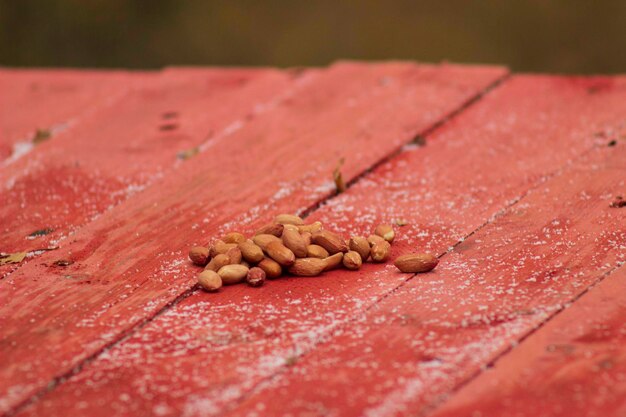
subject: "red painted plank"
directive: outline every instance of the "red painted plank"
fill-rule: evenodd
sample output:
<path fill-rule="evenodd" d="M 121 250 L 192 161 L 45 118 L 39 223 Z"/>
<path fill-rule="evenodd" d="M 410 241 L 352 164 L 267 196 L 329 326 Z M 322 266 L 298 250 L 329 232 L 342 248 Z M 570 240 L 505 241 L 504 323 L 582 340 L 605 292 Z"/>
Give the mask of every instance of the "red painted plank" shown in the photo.
<path fill-rule="evenodd" d="M 172 175 L 110 211 L 80 230 L 56 252 L 42 255 L 38 261 L 25 265 L 0 283 L 0 319 L 4 321 L 0 346 L 0 358 L 10 365 L 0 368 L 0 409 L 8 410 L 48 384 L 52 378 L 61 375 L 150 316 L 193 285 L 196 271 L 186 263 L 186 250 L 190 244 L 201 243 L 231 222 L 248 228 L 276 211 L 296 211 L 309 206 L 328 196 L 332 191 L 331 172 L 340 157 L 347 156 L 344 175 L 348 181 L 459 107 L 505 73 L 500 68 L 419 65 L 396 63 L 367 65 L 344 63 L 314 77 L 300 76 L 301 91 L 279 103 L 271 110 L 215 141 Z M 55 268 L 53 261 L 69 257 L 75 263 L 66 268 Z"/>
<path fill-rule="evenodd" d="M 79 411 L 75 406 L 80 400 L 83 412 L 91 415 L 133 415 L 149 413 L 168 415 L 212 415 L 236 405 L 257 384 L 278 372 L 334 333 L 350 332 L 350 321 L 361 318 L 363 311 L 407 279 L 392 267 L 368 265 L 359 272 L 326 274 L 322 279 L 291 278 L 274 281 L 256 291 L 244 286 L 231 287 L 218 294 L 196 293 L 105 354 L 32 407 L 25 414 L 61 415 Z M 377 221 L 405 217 L 412 223 L 400 230 L 395 254 L 412 247 L 440 252 L 484 223 L 506 203 L 521 196 L 547 173 L 598 143 L 593 134 L 601 128 L 608 129 L 624 120 L 619 109 L 624 93 L 617 89 L 600 97 L 588 97 L 587 89 L 604 80 L 579 80 L 543 77 L 517 77 L 490 94 L 431 136 L 426 148 L 410 148 L 362 179 L 356 186 L 312 215 L 312 219 L 320 219 L 345 231 L 368 231 Z M 257 410 L 260 415 L 285 414 L 289 405 L 300 412 L 329 415 L 332 407 L 367 400 L 367 390 L 358 389 L 361 380 L 366 381 L 377 372 L 344 379 L 346 358 L 338 361 L 332 348 L 343 346 L 333 341 L 315 365 L 326 364 L 336 372 L 331 389 L 323 378 L 306 381 L 316 373 L 300 374 L 297 364 L 289 381 L 305 392 L 282 392 L 271 388 L 253 397 L 249 404 L 253 409 L 261 404 L 277 409 Z M 306 401 L 321 391 L 330 396 L 319 402 Z M 440 272 L 425 277 L 439 285 Z M 368 352 L 350 351 L 353 360 Z M 354 321 L 356 336 L 363 324 Z M 421 352 L 413 352 L 412 360 L 421 357 Z M 335 388 L 340 396 L 331 396 Z"/>
<path fill-rule="evenodd" d="M 626 258 L 626 224 L 623 213 L 609 207 L 611 195 L 624 185 L 626 146 L 619 153 L 606 148 L 598 150 L 575 167 L 548 181 L 540 188 L 531 192 L 502 216 L 467 239 L 450 254 L 445 256 L 435 273 L 416 277 L 370 310 L 363 317 L 335 333 L 336 337 L 318 347 L 294 367 L 248 396 L 230 415 L 246 415 L 262 406 L 264 416 L 305 413 L 317 407 L 326 411 L 318 415 L 412 416 L 424 414 L 444 396 L 537 326 Z M 299 400 L 286 405 L 291 397 Z"/>
<path fill-rule="evenodd" d="M 120 99 L 111 101 L 70 130 L 39 146 L 28 157 L 0 169 L 0 198 L 7 203 L 1 206 L 0 252 L 29 252 L 48 247 L 55 247 L 82 226 L 162 177 L 182 163 L 177 154 L 205 143 L 210 144 L 213 139 L 240 125 L 255 112 L 255 107 L 270 103 L 288 87 L 291 78 L 286 74 L 272 70 L 201 70 L 189 75 L 187 70 L 173 69 L 131 90 Z M 18 265 L 8 265 L 0 269 L 4 276 Z M 41 229 L 50 233 L 42 236 L 31 236 Z"/>
<path fill-rule="evenodd" d="M 0 69 L 0 131 L 0 165 L 5 159 L 14 160 L 32 147 L 32 141 L 38 129 L 47 130 L 50 134 L 54 135 L 77 123 L 83 115 L 93 111 L 118 97 L 143 77 L 147 77 L 149 73 L 134 73 L 117 71 L 41 70 Z"/>
<path fill-rule="evenodd" d="M 553 417 L 562 416 L 617 417 L 626 415 L 626 295 L 626 269 L 621 267 L 514 349 L 453 396 L 443 406 L 431 415 L 435 417 L 454 416 L 486 416 Z"/>

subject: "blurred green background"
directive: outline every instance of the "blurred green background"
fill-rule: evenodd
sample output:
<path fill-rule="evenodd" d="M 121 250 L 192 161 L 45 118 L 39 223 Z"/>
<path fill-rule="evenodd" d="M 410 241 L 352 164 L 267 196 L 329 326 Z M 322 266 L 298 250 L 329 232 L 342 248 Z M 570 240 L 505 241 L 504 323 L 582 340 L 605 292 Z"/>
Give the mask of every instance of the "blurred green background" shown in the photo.
<path fill-rule="evenodd" d="M 433 62 L 444 60 L 473 63 L 497 63 L 509 65 L 513 70 L 570 73 L 607 73 L 626 72 L 626 0 L 605 1 L 577 0 L 478 1 L 444 0 L 331 1 L 243 0 L 0 0 L 0 66 L 59 66 L 152 68 L 175 64 L 214 65 L 262 65 L 283 66 L 324 65 L 341 58 L 372 60 L 405 59 Z"/>

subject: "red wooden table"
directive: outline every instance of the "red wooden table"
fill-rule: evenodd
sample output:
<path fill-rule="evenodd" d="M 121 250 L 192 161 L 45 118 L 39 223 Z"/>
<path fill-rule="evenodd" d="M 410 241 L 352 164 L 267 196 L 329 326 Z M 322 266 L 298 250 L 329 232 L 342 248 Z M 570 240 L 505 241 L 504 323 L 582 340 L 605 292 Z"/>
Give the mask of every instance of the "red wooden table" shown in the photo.
<path fill-rule="evenodd" d="M 626 194 L 626 77 L 579 77 L 511 74 L 502 67 L 415 64 L 408 62 L 370 63 L 339 62 L 327 68 L 294 70 L 198 68 L 172 68 L 151 72 L 0 69 L 0 253 L 0 407 L 0 415 L 45 416 L 625 416 L 626 411 L 626 208 L 612 203 Z M 430 251 L 442 257 L 434 272 L 415 276 L 400 273 L 390 264 L 366 264 L 359 272 L 334 271 L 317 278 L 285 277 L 255 289 L 240 284 L 211 295 L 195 287 L 197 271 L 186 258 L 187 248 L 232 229 L 250 233 L 280 212 L 298 213 L 333 226 L 343 234 L 368 234 L 377 223 L 404 219 L 408 224 L 397 227 L 392 256 L 409 251 Z M 331 172 L 342 158 L 347 191 L 336 196 Z"/>

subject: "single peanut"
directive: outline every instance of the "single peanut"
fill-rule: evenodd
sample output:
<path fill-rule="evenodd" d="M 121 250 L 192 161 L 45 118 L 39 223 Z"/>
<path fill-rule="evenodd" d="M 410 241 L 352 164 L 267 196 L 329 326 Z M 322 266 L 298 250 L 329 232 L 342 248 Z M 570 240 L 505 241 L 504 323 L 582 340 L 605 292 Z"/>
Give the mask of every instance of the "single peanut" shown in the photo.
<path fill-rule="evenodd" d="M 347 252 L 348 248 L 344 240 L 338 235 L 328 231 L 320 231 L 312 235 L 312 242 L 322 247 L 327 250 L 330 254 L 334 254 L 340 252 Z"/>
<path fill-rule="evenodd" d="M 295 260 L 295 254 L 291 250 L 286 247 L 279 241 L 276 241 L 268 243 L 264 250 L 266 254 L 280 264 L 284 266 L 289 266 L 293 264 Z"/>
<path fill-rule="evenodd" d="M 289 272 L 294 275 L 299 276 L 305 276 L 310 277 L 319 275 L 323 272 L 327 265 L 326 261 L 322 259 L 316 258 L 299 258 L 295 260 L 292 266 L 289 267 Z"/>
<path fill-rule="evenodd" d="M 236 232 L 233 232 L 226 234 L 222 239 L 223 242 L 228 243 L 233 243 L 238 244 L 246 241 L 246 239 L 244 235 L 240 233 Z"/>
<path fill-rule="evenodd" d="M 213 292 L 219 290 L 222 286 L 222 280 L 220 276 L 214 271 L 210 270 L 205 270 L 199 274 L 198 279 L 198 283 L 204 290 Z"/>
<path fill-rule="evenodd" d="M 342 262 L 345 267 L 350 270 L 357 270 L 361 267 L 362 263 L 362 259 L 359 253 L 355 251 L 349 251 L 344 254 Z"/>
<path fill-rule="evenodd" d="M 381 224 L 376 227 L 374 234 L 379 236 L 383 238 L 385 240 L 390 243 L 394 240 L 395 234 L 395 233 L 392 226 L 388 224 Z"/>
<path fill-rule="evenodd" d="M 368 258 L 370 254 L 370 245 L 368 241 L 364 237 L 360 236 L 353 236 L 349 241 L 348 245 L 350 250 L 357 252 L 361 256 L 362 262 L 365 262 Z"/>
<path fill-rule="evenodd" d="M 300 234 L 297 229 L 288 228 L 286 227 L 283 232 L 282 239 L 284 246 L 291 250 L 297 258 L 303 258 L 307 256 L 307 248 L 306 243 Z"/>
<path fill-rule="evenodd" d="M 323 260 L 326 262 L 326 266 L 324 270 L 325 271 L 327 271 L 335 269 L 342 265 L 342 262 L 344 254 L 341 252 L 336 253 L 330 256 Z"/>
<path fill-rule="evenodd" d="M 226 265 L 230 264 L 230 258 L 228 255 L 224 254 L 219 254 L 212 258 L 211 260 L 207 265 L 204 270 L 210 270 L 216 272 L 222 267 Z"/>
<path fill-rule="evenodd" d="M 262 249 L 251 240 L 246 240 L 238 245 L 241 252 L 243 258 L 247 261 L 251 263 L 257 263 L 263 260 L 264 256 Z"/>
<path fill-rule="evenodd" d="M 391 253 L 391 246 L 388 242 L 383 240 L 382 242 L 375 242 L 371 248 L 371 252 L 370 254 L 374 262 L 385 262 L 389 257 Z"/>
<path fill-rule="evenodd" d="M 218 274 L 222 280 L 224 285 L 230 285 L 239 283 L 243 281 L 246 277 L 249 270 L 246 266 L 241 265 L 229 264 L 231 265 L 226 265 L 219 269 Z"/>
<path fill-rule="evenodd" d="M 256 287 L 261 287 L 264 283 L 266 278 L 266 274 L 264 270 L 258 267 L 252 267 L 248 272 L 246 278 L 246 282 L 251 286 Z"/>
<path fill-rule="evenodd" d="M 367 238 L 368 244 L 369 242 L 370 247 L 374 245 L 376 243 L 385 241 L 383 238 L 377 235 L 371 235 Z"/>
<path fill-rule="evenodd" d="M 282 273 L 282 266 L 272 259 L 268 258 L 264 258 L 257 266 L 265 272 L 268 279 L 274 279 L 279 277 Z"/>
<path fill-rule="evenodd" d="M 274 242 L 283 242 L 280 238 L 270 234 L 260 234 L 253 237 L 252 241 L 264 251 L 266 247 L 269 243 Z"/>
<path fill-rule="evenodd" d="M 409 273 L 416 273 L 427 272 L 435 268 L 439 261 L 437 257 L 429 253 L 418 253 L 416 254 L 406 254 L 398 257 L 394 262 L 395 266 L 402 272 Z"/>
<path fill-rule="evenodd" d="M 226 253 L 230 260 L 230 264 L 237 264 L 241 263 L 242 259 L 242 253 L 238 246 L 237 246 L 230 248 Z"/>
<path fill-rule="evenodd" d="M 208 263 L 209 259 L 209 249 L 205 247 L 196 246 L 191 248 L 189 252 L 189 257 L 192 262 L 196 265 L 200 266 L 204 266 Z"/>
<path fill-rule="evenodd" d="M 320 246 L 318 245 L 312 244 L 307 246 L 307 255 L 308 257 L 324 259 L 330 256 L 327 250 Z"/>
<path fill-rule="evenodd" d="M 284 224 L 270 223 L 263 226 L 259 229 L 257 231 L 254 235 L 268 234 L 273 235 L 277 237 L 281 236 L 284 228 Z"/>
<path fill-rule="evenodd" d="M 284 224 L 284 225 L 288 224 L 297 225 L 303 225 L 304 223 L 303 219 L 298 216 L 289 214 L 280 214 L 275 217 L 274 222 L 280 224 Z"/>
<path fill-rule="evenodd" d="M 219 254 L 224 254 L 230 249 L 237 246 L 237 244 L 231 243 L 226 243 L 221 240 L 217 239 L 209 248 L 210 252 L 210 256 L 213 258 Z"/>

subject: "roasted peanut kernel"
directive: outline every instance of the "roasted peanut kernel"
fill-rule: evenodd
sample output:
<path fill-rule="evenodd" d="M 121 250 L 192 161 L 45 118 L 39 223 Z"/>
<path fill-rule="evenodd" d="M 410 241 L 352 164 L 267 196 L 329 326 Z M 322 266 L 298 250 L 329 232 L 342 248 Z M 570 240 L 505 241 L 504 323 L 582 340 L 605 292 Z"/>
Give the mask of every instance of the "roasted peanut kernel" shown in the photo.
<path fill-rule="evenodd" d="M 237 246 L 230 248 L 226 253 L 230 260 L 230 264 L 237 264 L 241 263 L 242 259 L 242 254 L 240 250 Z"/>
<path fill-rule="evenodd" d="M 242 257 L 247 261 L 254 264 L 259 262 L 263 260 L 264 256 L 262 249 L 251 240 L 247 240 L 239 244 L 238 246 L 242 254 Z"/>
<path fill-rule="evenodd" d="M 210 251 L 210 255 L 212 258 L 218 255 L 219 254 L 224 254 L 230 249 L 237 246 L 237 244 L 230 243 L 226 243 L 221 240 L 216 240 L 211 246 L 209 249 Z"/>
<path fill-rule="evenodd" d="M 265 271 L 267 279 L 274 279 L 279 277 L 282 273 L 282 266 L 272 259 L 268 258 L 264 258 L 257 266 Z"/>
<path fill-rule="evenodd" d="M 238 244 L 246 241 L 246 239 L 244 235 L 240 233 L 236 232 L 232 232 L 227 234 L 221 240 L 226 243 L 231 243 Z"/>
<path fill-rule="evenodd" d="M 394 240 L 395 234 L 395 233 L 392 226 L 388 224 L 381 224 L 376 227 L 374 234 L 379 236 L 383 238 L 385 240 L 390 243 Z"/>
<path fill-rule="evenodd" d="M 237 264 L 229 264 L 231 265 L 226 265 L 219 269 L 218 274 L 222 280 L 223 285 L 230 285 L 242 282 L 246 277 L 249 270 L 246 266 Z"/>
<path fill-rule="evenodd" d="M 282 243 L 282 240 L 280 238 L 270 234 L 260 234 L 253 237 L 252 241 L 264 251 L 266 247 L 269 243 L 274 242 L 278 242 Z"/>
<path fill-rule="evenodd" d="M 361 267 L 362 263 L 362 259 L 358 252 L 354 251 L 349 251 L 344 254 L 342 262 L 345 267 L 350 270 L 357 270 Z"/>
<path fill-rule="evenodd" d="M 307 246 L 307 255 L 308 257 L 324 259 L 330 256 L 327 250 L 320 246 L 318 245 L 312 244 Z"/>
<path fill-rule="evenodd" d="M 324 270 L 325 271 L 327 271 L 335 269 L 342 265 L 342 262 L 344 254 L 341 252 L 336 253 L 330 256 L 323 260 L 326 262 L 326 266 Z"/>
<path fill-rule="evenodd" d="M 250 286 L 257 287 L 262 286 L 264 283 L 266 278 L 266 274 L 264 270 L 258 267 L 252 267 L 248 272 L 246 277 L 246 281 Z"/>
<path fill-rule="evenodd" d="M 295 260 L 295 254 L 291 250 L 286 247 L 279 241 L 275 241 L 268 243 L 264 250 L 267 255 L 274 260 L 280 264 L 284 266 L 289 266 L 293 264 Z"/>
<path fill-rule="evenodd" d="M 307 248 L 306 243 L 296 228 L 292 229 L 286 227 L 283 232 L 282 239 L 284 246 L 291 250 L 297 258 L 303 258 L 307 256 Z"/>
<path fill-rule="evenodd" d="M 374 245 L 376 243 L 385 241 L 383 238 L 377 235 L 370 235 L 367 239 L 367 240 L 370 245 L 370 247 Z"/>
<path fill-rule="evenodd" d="M 298 229 L 301 233 L 307 232 L 312 233 L 310 234 L 316 233 L 322 230 L 322 223 L 318 221 L 315 222 L 310 224 L 297 225 Z"/>
<path fill-rule="evenodd" d="M 418 253 L 416 254 L 406 254 L 398 257 L 394 262 L 395 266 L 402 272 L 409 273 L 416 273 L 427 272 L 435 268 L 439 261 L 437 257 L 428 253 Z"/>
<path fill-rule="evenodd" d="M 189 257 L 192 262 L 196 265 L 200 266 L 204 266 L 208 263 L 209 259 L 209 249 L 205 247 L 196 246 L 191 248 L 189 252 Z"/>
<path fill-rule="evenodd" d="M 303 219 L 296 215 L 286 214 L 281 214 L 277 216 L 276 216 L 274 220 L 274 222 L 278 224 L 282 224 L 287 225 L 285 224 L 298 225 L 303 225 L 304 223 Z"/>
<path fill-rule="evenodd" d="M 311 244 L 311 242 L 312 234 L 309 232 L 301 232 L 301 235 L 304 241 L 307 246 Z"/>
<path fill-rule="evenodd" d="M 213 292 L 219 290 L 222 286 L 222 280 L 220 276 L 214 271 L 210 270 L 205 270 L 199 274 L 198 279 L 198 283 L 204 290 Z"/>
<path fill-rule="evenodd" d="M 305 276 L 310 277 L 319 275 L 323 272 L 327 265 L 326 261 L 322 259 L 316 258 L 297 258 L 294 263 L 289 269 L 290 273 L 297 276 Z"/>
<path fill-rule="evenodd" d="M 312 235 L 312 240 L 313 244 L 317 244 L 327 250 L 330 254 L 334 254 L 338 252 L 347 252 L 348 248 L 343 238 L 331 232 L 327 231 L 320 231 Z"/>
<path fill-rule="evenodd" d="M 230 258 L 228 255 L 224 254 L 219 254 L 213 258 L 207 265 L 204 270 L 211 270 L 215 272 L 216 272 L 222 267 L 226 265 L 230 264 Z"/>
<path fill-rule="evenodd" d="M 353 236 L 349 241 L 348 245 L 350 250 L 357 252 L 361 256 L 362 262 L 365 262 L 368 258 L 370 254 L 370 245 L 368 241 L 364 237 L 358 236 Z"/>
<path fill-rule="evenodd" d="M 255 234 L 256 235 L 268 234 L 273 235 L 277 237 L 281 237 L 284 228 L 284 224 L 270 223 L 263 226 L 259 229 L 257 231 Z"/>
<path fill-rule="evenodd" d="M 371 248 L 370 254 L 374 262 L 385 262 L 389 257 L 391 253 L 391 246 L 388 242 L 383 240 L 382 242 L 376 242 Z"/>

